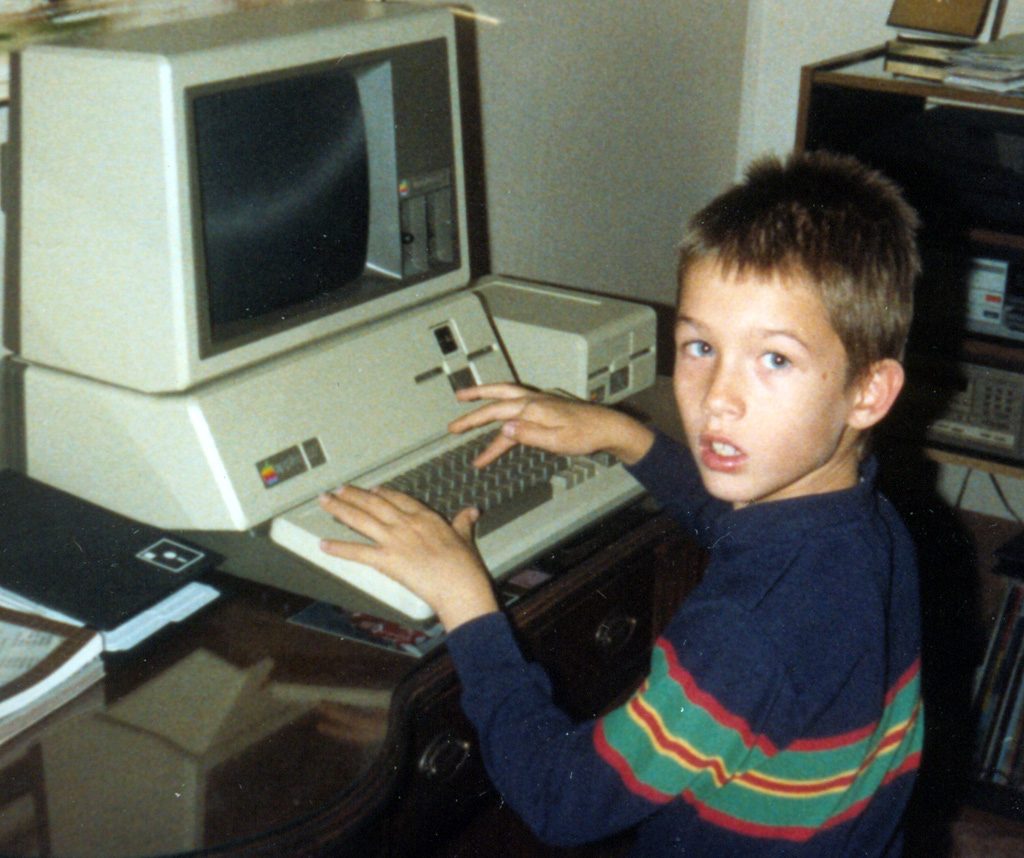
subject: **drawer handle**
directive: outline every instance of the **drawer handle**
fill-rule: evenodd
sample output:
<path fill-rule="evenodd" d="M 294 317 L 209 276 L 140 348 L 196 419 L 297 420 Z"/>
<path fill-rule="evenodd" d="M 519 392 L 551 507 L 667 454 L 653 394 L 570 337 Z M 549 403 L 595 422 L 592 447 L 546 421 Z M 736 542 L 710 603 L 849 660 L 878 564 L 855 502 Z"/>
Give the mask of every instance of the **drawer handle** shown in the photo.
<path fill-rule="evenodd" d="M 445 733 L 436 736 L 430 741 L 420 757 L 417 768 L 429 781 L 446 781 L 454 777 L 470 757 L 472 744 L 467 740 L 451 734 Z"/>
<path fill-rule="evenodd" d="M 613 656 L 621 652 L 633 638 L 638 622 L 635 617 L 622 613 L 618 613 L 608 617 L 600 624 L 595 633 L 595 643 L 604 656 Z"/>

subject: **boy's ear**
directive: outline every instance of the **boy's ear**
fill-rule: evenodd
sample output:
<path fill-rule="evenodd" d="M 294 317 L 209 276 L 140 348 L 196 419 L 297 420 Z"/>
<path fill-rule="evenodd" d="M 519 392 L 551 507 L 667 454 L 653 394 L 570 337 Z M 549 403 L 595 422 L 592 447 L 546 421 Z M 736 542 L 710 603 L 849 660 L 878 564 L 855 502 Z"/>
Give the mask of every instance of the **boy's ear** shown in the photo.
<path fill-rule="evenodd" d="M 883 419 L 892 407 L 902 389 L 905 379 L 904 369 L 898 361 L 887 358 L 872 364 L 860 379 L 854 383 L 856 390 L 853 406 L 847 420 L 849 426 L 858 430 L 866 430 Z"/>

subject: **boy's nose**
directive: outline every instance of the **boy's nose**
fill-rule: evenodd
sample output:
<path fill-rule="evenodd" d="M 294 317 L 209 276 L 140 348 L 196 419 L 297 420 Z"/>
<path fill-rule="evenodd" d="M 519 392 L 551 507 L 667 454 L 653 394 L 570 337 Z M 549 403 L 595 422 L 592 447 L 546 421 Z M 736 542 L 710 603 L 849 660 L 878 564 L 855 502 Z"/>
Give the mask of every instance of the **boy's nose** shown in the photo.
<path fill-rule="evenodd" d="M 728 368 L 720 367 L 711 375 L 704 399 L 704 407 L 709 416 L 735 417 L 742 416 L 744 409 L 744 404 L 738 379 Z"/>

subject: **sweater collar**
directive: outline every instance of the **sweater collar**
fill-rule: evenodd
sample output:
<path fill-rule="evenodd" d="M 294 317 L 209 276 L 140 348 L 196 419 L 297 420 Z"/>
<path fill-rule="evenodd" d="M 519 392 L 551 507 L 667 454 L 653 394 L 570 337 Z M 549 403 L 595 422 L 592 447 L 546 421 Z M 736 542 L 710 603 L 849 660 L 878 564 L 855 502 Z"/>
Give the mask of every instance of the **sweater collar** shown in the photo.
<path fill-rule="evenodd" d="M 728 509 L 715 520 L 710 529 L 711 543 L 724 548 L 728 545 L 735 549 L 755 545 L 763 547 L 775 541 L 782 540 L 789 543 L 808 532 L 818 532 L 832 525 L 865 517 L 874 501 L 878 465 L 873 456 L 861 462 L 857 485 L 838 491 L 754 504 L 737 509 Z"/>

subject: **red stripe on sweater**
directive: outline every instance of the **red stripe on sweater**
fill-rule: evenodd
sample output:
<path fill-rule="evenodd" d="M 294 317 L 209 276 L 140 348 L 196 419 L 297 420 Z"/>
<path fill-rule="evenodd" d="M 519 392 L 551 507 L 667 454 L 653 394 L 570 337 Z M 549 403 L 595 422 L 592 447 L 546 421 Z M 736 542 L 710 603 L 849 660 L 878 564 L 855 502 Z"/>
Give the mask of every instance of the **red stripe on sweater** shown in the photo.
<path fill-rule="evenodd" d="M 608 743 L 604 730 L 603 721 L 598 721 L 594 731 L 594 745 L 599 754 L 619 775 L 625 786 L 633 793 L 656 804 L 665 804 L 675 797 L 641 782 L 635 775 L 627 759 Z"/>

